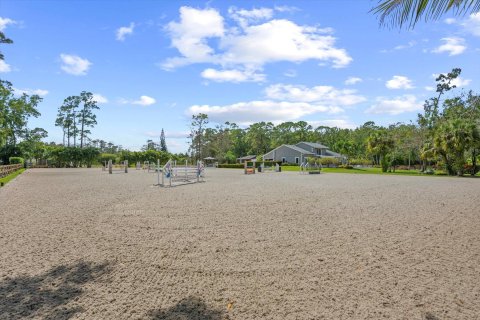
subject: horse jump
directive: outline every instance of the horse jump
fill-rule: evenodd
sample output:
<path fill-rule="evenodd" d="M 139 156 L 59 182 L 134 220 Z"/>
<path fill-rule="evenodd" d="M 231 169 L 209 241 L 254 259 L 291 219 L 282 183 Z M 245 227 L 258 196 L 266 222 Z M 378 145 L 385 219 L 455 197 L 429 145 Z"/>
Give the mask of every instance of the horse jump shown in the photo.
<path fill-rule="evenodd" d="M 260 167 L 259 172 L 265 173 L 266 172 L 281 172 L 281 169 L 278 163 L 275 164 L 275 166 L 270 166 L 266 167 L 265 164 L 266 163 L 261 163 Z"/>
<path fill-rule="evenodd" d="M 197 166 L 189 166 L 186 160 L 184 166 L 177 166 L 175 161 L 169 160 L 163 168 L 157 167 L 157 185 L 164 187 L 166 186 L 165 179 L 167 180 L 168 186 L 172 187 L 172 183 L 180 182 L 181 183 L 187 183 L 204 182 L 204 165 L 202 161 L 197 161 Z"/>
<path fill-rule="evenodd" d="M 123 161 L 120 165 L 116 166 L 113 165 L 112 160 L 109 160 L 108 163 L 104 163 L 106 164 L 102 167 L 102 171 L 105 171 L 108 166 L 109 175 L 113 173 L 113 171 L 123 171 L 126 173 L 128 173 L 128 160 Z M 120 169 L 118 170 L 114 170 L 114 167 L 118 167 Z"/>

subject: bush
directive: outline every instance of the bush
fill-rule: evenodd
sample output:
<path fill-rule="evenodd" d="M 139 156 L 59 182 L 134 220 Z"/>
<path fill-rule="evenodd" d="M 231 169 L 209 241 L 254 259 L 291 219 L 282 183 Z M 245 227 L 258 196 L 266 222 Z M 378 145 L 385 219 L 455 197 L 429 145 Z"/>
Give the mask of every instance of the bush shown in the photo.
<path fill-rule="evenodd" d="M 435 174 L 435 171 L 431 168 L 426 169 L 423 173 L 426 174 L 431 175 Z"/>
<path fill-rule="evenodd" d="M 340 165 L 339 168 L 346 169 L 353 169 L 353 166 L 351 165 Z"/>
<path fill-rule="evenodd" d="M 323 157 L 325 158 L 320 158 L 320 162 L 323 166 L 334 167 L 338 166 L 341 163 L 339 159 L 331 157 Z"/>
<path fill-rule="evenodd" d="M 372 161 L 368 159 L 350 159 L 349 162 L 349 164 L 354 165 L 358 165 L 367 166 L 372 165 Z"/>
<path fill-rule="evenodd" d="M 24 159 L 21 157 L 10 157 L 9 159 L 9 163 L 12 164 L 22 164 L 24 163 Z"/>

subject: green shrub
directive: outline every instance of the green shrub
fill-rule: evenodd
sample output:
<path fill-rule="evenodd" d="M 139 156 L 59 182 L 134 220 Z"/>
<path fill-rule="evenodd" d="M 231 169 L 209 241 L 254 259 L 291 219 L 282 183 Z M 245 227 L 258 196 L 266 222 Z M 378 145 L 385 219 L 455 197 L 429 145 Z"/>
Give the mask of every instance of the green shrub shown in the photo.
<path fill-rule="evenodd" d="M 107 161 L 112 160 L 113 163 L 115 163 L 117 156 L 114 154 L 102 153 L 97 157 L 98 161 L 102 164 L 105 162 L 109 162 Z"/>
<path fill-rule="evenodd" d="M 324 166 L 337 166 L 341 163 L 339 159 L 331 157 L 323 157 L 325 158 L 320 158 L 320 163 Z"/>
<path fill-rule="evenodd" d="M 353 169 L 353 166 L 351 165 L 340 165 L 339 168 L 348 169 Z"/>
<path fill-rule="evenodd" d="M 349 164 L 354 165 L 360 165 L 365 166 L 372 165 L 372 161 L 368 159 L 356 159 L 354 158 L 349 160 Z"/>
<path fill-rule="evenodd" d="M 9 159 L 9 163 L 12 164 L 22 164 L 24 163 L 24 159 L 21 157 L 10 157 Z"/>

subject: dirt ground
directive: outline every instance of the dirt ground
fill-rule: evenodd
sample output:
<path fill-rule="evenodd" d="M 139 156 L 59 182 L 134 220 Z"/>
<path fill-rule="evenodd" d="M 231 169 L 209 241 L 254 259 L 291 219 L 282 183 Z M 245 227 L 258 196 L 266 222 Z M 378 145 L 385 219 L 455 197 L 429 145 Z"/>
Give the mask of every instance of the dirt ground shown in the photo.
<path fill-rule="evenodd" d="M 0 189 L 0 319 L 239 319 L 480 319 L 480 179 L 459 178 L 334 174 L 307 175 L 291 172 L 244 175 L 241 170 L 208 168 L 206 182 L 169 188 L 155 187 L 156 175 L 130 169 L 129 173 L 109 174 L 98 169 L 31 169 Z"/>

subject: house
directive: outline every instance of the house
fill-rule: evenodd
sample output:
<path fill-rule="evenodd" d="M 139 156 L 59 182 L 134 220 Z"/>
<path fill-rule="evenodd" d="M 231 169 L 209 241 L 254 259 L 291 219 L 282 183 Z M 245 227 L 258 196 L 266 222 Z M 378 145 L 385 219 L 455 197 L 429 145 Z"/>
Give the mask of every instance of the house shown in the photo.
<path fill-rule="evenodd" d="M 339 158 L 337 159 L 343 160 L 345 157 L 328 149 L 328 147 L 323 145 L 319 143 L 305 142 L 300 142 L 295 145 L 290 145 L 284 144 L 263 155 L 263 160 L 277 161 L 281 161 L 283 163 L 292 163 L 299 164 L 303 163 L 306 158 L 313 157 L 321 158 L 326 157 Z"/>
<path fill-rule="evenodd" d="M 243 157 L 237 158 L 237 162 L 243 164 L 245 162 L 256 161 L 256 155 L 248 155 Z"/>

